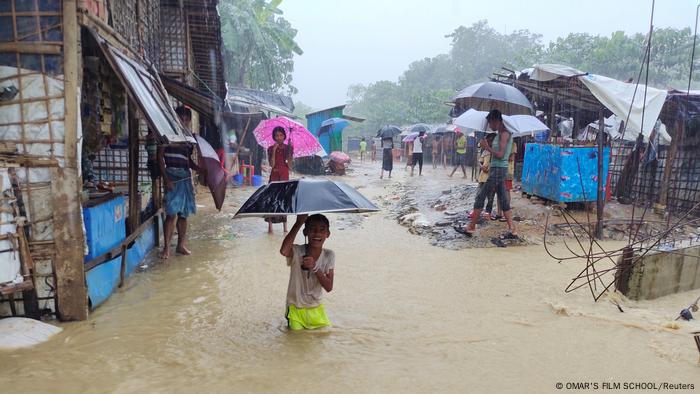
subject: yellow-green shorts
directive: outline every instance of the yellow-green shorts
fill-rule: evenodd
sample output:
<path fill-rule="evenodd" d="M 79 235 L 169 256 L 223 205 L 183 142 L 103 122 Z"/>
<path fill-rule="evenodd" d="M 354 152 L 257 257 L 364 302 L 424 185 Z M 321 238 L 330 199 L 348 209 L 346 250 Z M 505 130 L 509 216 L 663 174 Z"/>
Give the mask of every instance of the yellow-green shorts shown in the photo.
<path fill-rule="evenodd" d="M 327 316 L 322 304 L 318 306 L 310 308 L 298 308 L 293 305 L 288 305 L 286 316 L 290 330 L 314 329 L 332 325 Z"/>

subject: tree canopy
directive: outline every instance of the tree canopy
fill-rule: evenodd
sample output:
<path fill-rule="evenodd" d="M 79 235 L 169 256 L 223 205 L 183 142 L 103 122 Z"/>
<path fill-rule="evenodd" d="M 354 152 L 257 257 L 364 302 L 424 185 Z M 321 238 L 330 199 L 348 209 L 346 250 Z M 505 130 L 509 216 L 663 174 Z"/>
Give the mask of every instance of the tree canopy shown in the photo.
<path fill-rule="evenodd" d="M 460 26 L 447 36 L 451 41 L 451 47 L 448 53 L 415 61 L 399 76 L 397 81 L 380 81 L 367 85 L 352 85 L 348 91 L 348 112 L 368 118 L 361 126 L 363 134 L 371 134 L 384 124 L 438 123 L 448 120 L 449 108 L 444 104 L 459 90 L 471 84 L 484 81 L 503 67 L 514 70 L 520 70 L 536 63 L 561 63 L 589 72 L 600 74 L 623 80 L 637 78 L 644 58 L 647 40 L 646 35 L 637 33 L 629 35 L 621 31 L 615 32 L 608 36 L 591 35 L 586 33 L 574 33 L 561 37 L 546 45 L 542 43 L 542 36 L 527 30 L 520 30 L 507 34 L 500 33 L 490 27 L 487 21 L 480 21 L 468 27 Z M 665 88 L 671 87 L 682 88 L 687 85 L 693 37 L 690 29 L 661 28 L 653 30 L 649 77 L 650 85 Z M 693 79 L 697 81 L 700 76 L 700 71 L 698 67 Z"/>
<path fill-rule="evenodd" d="M 297 32 L 282 16 L 282 11 L 278 8 L 283 0 L 223 0 L 219 6 L 222 24 L 222 34 L 224 45 L 224 59 L 226 63 L 225 75 L 228 83 L 234 86 L 245 87 L 281 93 L 292 94 L 296 92 L 296 88 L 292 85 L 293 59 L 294 54 L 300 55 L 304 52 L 294 40 Z"/>

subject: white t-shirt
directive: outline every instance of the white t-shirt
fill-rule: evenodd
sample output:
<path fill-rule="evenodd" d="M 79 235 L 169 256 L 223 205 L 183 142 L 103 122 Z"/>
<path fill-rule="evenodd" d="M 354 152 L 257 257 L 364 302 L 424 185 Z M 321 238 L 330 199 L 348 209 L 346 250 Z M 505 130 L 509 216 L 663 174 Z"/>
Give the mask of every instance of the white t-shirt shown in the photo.
<path fill-rule="evenodd" d="M 423 144 L 422 143 L 421 137 L 420 136 L 415 138 L 413 145 L 413 153 L 423 153 L 422 148 Z"/>
<path fill-rule="evenodd" d="M 293 305 L 299 308 L 310 308 L 317 307 L 321 302 L 323 289 L 319 281 L 314 272 L 319 270 L 325 274 L 334 268 L 335 260 L 335 255 L 333 251 L 324 248 L 319 257 L 313 270 L 307 271 L 302 270 L 301 267 L 303 258 L 306 253 L 305 245 L 293 245 L 292 251 L 293 253 L 292 257 L 287 258 L 287 263 L 290 268 L 290 275 L 286 302 L 287 306 Z"/>

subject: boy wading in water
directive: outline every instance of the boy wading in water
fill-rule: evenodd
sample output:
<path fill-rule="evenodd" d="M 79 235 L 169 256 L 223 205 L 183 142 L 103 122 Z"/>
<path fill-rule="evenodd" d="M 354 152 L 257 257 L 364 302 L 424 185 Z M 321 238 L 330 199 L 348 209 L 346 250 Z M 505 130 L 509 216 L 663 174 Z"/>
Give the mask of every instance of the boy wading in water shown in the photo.
<path fill-rule="evenodd" d="M 290 268 L 290 275 L 286 303 L 287 307 L 286 316 L 290 330 L 315 329 L 331 325 L 321 302 L 323 289 L 327 292 L 332 291 L 334 274 L 335 255 L 333 251 L 323 248 L 324 243 L 330 235 L 329 222 L 325 216 L 317 214 L 312 216 L 302 215 L 298 216 L 296 222 L 283 241 L 280 253 L 287 258 L 287 264 Z M 295 236 L 304 224 L 303 234 L 309 241 L 304 245 L 294 245 Z"/>

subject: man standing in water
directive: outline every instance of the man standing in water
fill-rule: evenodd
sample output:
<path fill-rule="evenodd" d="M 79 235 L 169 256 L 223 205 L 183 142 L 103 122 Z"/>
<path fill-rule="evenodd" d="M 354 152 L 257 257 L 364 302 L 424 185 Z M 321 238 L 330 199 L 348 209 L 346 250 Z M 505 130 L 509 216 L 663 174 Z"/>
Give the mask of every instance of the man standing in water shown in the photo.
<path fill-rule="evenodd" d="M 463 177 L 465 178 L 467 177 L 466 168 L 466 152 L 467 138 L 458 129 L 456 132 L 457 138 L 455 142 L 456 154 L 456 159 L 455 166 L 452 172 L 449 176 L 452 177 L 458 168 L 462 167 L 461 168 L 463 172 Z"/>
<path fill-rule="evenodd" d="M 410 176 L 414 176 L 414 169 L 417 163 L 419 168 L 419 176 L 422 176 L 423 160 L 423 143 L 425 139 L 425 132 L 422 130 L 413 142 L 413 151 L 412 156 L 411 171 Z"/>
<path fill-rule="evenodd" d="M 176 227 L 178 232 L 177 253 L 190 256 L 191 252 L 186 247 L 187 216 L 196 213 L 196 208 L 191 169 L 200 170 L 192 158 L 194 148 L 192 144 L 176 144 L 158 147 L 158 162 L 165 185 L 165 207 L 166 219 L 164 223 L 164 246 L 160 257 L 167 259 L 170 255 L 170 242 Z M 191 109 L 181 106 L 175 110 L 186 129 L 191 130 Z"/>
<path fill-rule="evenodd" d="M 455 230 L 466 235 L 470 236 L 474 234 L 476 230 L 476 224 L 478 221 L 486 199 L 489 194 L 494 190 L 497 192 L 498 200 L 508 224 L 509 231 L 501 237 L 505 239 L 518 239 L 517 233 L 513 223 L 510 202 L 507 196 L 505 185 L 505 181 L 508 169 L 508 162 L 512 150 L 513 140 L 512 132 L 508 131 L 503 122 L 501 111 L 495 109 L 490 111 L 486 118 L 491 129 L 497 131 L 497 134 L 493 141 L 492 147 L 484 138 L 479 143 L 480 147 L 491 153 L 491 158 L 488 179 L 483 187 L 478 190 L 474 205 L 474 210 L 467 228 L 456 227 Z"/>

